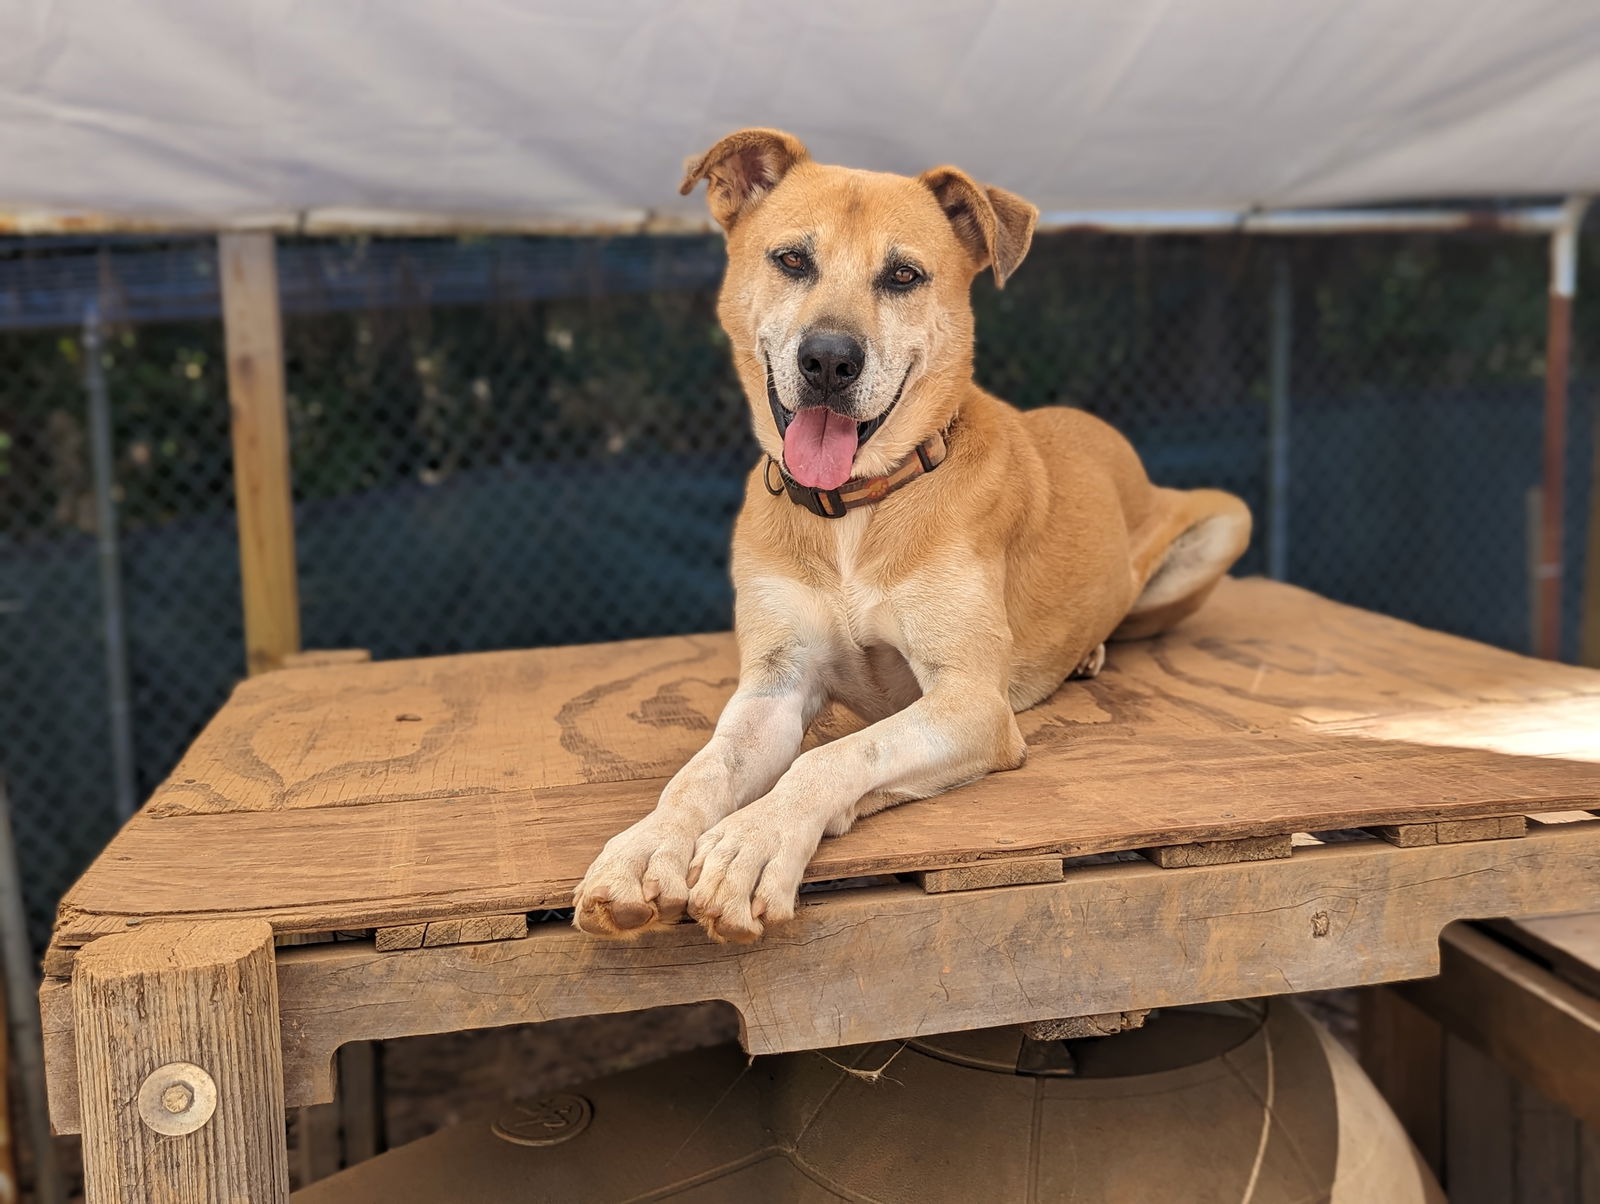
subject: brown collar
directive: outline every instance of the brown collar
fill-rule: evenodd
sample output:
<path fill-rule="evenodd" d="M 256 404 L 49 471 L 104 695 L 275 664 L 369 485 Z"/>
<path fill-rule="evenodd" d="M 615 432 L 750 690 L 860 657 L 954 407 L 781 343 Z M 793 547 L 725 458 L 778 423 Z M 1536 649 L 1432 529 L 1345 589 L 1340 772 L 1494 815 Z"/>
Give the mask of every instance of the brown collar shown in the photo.
<path fill-rule="evenodd" d="M 764 470 L 764 484 L 773 497 L 786 492 L 792 502 L 821 517 L 841 518 L 850 510 L 876 503 L 919 477 L 934 471 L 947 457 L 947 445 L 943 433 L 937 433 L 915 449 L 915 454 L 887 475 L 852 479 L 836 489 L 825 490 L 802 486 L 787 475 L 777 461 L 769 457 Z M 779 483 L 775 485 L 772 478 L 774 468 L 778 472 Z"/>

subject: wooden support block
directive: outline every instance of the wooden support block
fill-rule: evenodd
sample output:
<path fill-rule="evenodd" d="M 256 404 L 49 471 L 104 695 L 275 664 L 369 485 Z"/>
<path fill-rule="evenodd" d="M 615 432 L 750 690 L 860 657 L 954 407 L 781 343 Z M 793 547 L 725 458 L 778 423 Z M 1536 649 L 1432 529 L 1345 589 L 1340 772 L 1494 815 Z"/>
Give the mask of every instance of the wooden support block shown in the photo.
<path fill-rule="evenodd" d="M 306 650 L 290 654 L 284 657 L 280 667 L 287 669 L 314 668 L 369 663 L 372 659 L 370 651 L 366 649 L 353 648 L 349 649 L 328 649 Z"/>
<path fill-rule="evenodd" d="M 1399 847 L 1406 848 L 1516 838 L 1526 836 L 1527 826 L 1525 815 L 1516 815 L 1426 823 L 1372 826 L 1368 830 Z"/>
<path fill-rule="evenodd" d="M 979 889 L 1001 886 L 1061 881 L 1063 877 L 1063 858 L 1056 857 L 1004 859 L 980 862 L 951 868 L 918 872 L 915 876 L 925 892 L 932 894 Z"/>
<path fill-rule="evenodd" d="M 279 667 L 287 656 L 300 651 L 300 625 L 281 320 L 274 237 L 265 231 L 219 235 L 219 267 L 231 413 L 234 473 L 248 670 L 252 675 Z"/>
<path fill-rule="evenodd" d="M 375 946 L 380 951 L 389 951 L 516 939 L 527 935 L 528 928 L 526 913 L 513 913 L 504 915 L 474 916 L 378 929 L 375 936 Z"/>
<path fill-rule="evenodd" d="M 1291 857 L 1293 849 L 1292 834 L 1258 836 L 1155 847 L 1138 850 L 1142 855 L 1164 869 L 1205 866 L 1277 859 Z"/>
<path fill-rule="evenodd" d="M 375 946 L 378 951 L 394 951 L 408 949 L 421 948 L 428 924 L 422 923 L 375 929 Z"/>
<path fill-rule="evenodd" d="M 430 947 L 455 944 L 478 943 L 514 939 L 527 936 L 528 928 L 526 913 L 516 913 L 508 915 L 475 916 L 429 923 L 423 942 L 424 947 Z"/>
<path fill-rule="evenodd" d="M 206 923 L 158 922 L 103 939 L 79 953 L 71 986 L 84 1140 L 86 1195 L 90 1204 L 136 1201 L 247 1201 L 258 1204 L 287 1200 L 288 1188 L 278 996 L 271 929 L 263 921 L 223 921 Z"/>
<path fill-rule="evenodd" d="M 1136 1009 L 1126 1011 L 1031 1022 L 1021 1025 L 1023 1033 L 1028 1039 L 1039 1041 L 1084 1039 L 1107 1036 L 1143 1026 L 1151 1009 Z"/>

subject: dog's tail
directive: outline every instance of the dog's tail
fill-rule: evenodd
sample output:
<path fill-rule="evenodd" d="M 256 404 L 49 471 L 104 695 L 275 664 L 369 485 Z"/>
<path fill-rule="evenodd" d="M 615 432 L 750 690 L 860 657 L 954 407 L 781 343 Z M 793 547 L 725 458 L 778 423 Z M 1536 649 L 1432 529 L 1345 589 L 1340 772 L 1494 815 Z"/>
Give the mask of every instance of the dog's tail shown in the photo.
<path fill-rule="evenodd" d="M 1243 501 L 1228 492 L 1206 489 L 1186 491 L 1157 489 L 1157 515 L 1147 526 L 1148 534 L 1140 540 L 1133 559 L 1141 589 L 1127 615 L 1110 637 L 1114 640 L 1132 640 L 1159 634 L 1199 609 L 1220 580 L 1248 547 L 1252 525 L 1250 511 Z"/>

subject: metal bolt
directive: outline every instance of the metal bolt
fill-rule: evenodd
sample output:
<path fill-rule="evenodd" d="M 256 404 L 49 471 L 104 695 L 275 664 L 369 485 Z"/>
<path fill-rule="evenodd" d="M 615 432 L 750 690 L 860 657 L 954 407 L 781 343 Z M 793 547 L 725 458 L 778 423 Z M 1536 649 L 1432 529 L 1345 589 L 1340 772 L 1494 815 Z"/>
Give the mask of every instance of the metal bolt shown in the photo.
<path fill-rule="evenodd" d="M 161 1066 L 146 1077 L 138 1092 L 138 1109 L 143 1122 L 155 1132 L 168 1136 L 179 1136 L 196 1131 L 208 1123 L 216 1109 L 217 1091 L 215 1082 L 208 1072 L 193 1063 L 175 1062 Z"/>

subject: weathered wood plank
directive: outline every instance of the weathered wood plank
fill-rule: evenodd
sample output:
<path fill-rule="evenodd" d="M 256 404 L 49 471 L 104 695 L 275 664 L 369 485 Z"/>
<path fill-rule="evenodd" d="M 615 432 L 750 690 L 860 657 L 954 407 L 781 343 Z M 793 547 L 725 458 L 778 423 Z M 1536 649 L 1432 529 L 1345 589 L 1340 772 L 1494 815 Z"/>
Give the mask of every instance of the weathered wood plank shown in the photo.
<path fill-rule="evenodd" d="M 916 876 L 925 893 L 939 893 L 989 888 L 999 886 L 1060 881 L 1063 877 L 1062 857 L 1021 858 L 982 862 L 946 869 L 919 872 Z"/>
<path fill-rule="evenodd" d="M 1443 821 L 1428 823 L 1413 823 L 1389 825 L 1371 825 L 1368 830 L 1399 847 L 1413 847 L 1474 841 L 1518 838 L 1526 835 L 1527 821 L 1525 816 L 1514 815 Z"/>
<path fill-rule="evenodd" d="M 248 669 L 253 675 L 279 666 L 284 658 L 300 649 L 300 626 L 282 340 L 274 238 L 269 232 L 220 234 L 218 254 L 232 424 L 232 440 Z"/>
<path fill-rule="evenodd" d="M 78 957 L 70 992 L 77 1036 L 77 1074 L 81 1095 L 86 1193 L 89 1204 L 129 1201 L 288 1200 L 288 1185 L 277 990 L 271 929 L 259 921 L 213 924 L 155 924 L 98 943 Z"/>
<path fill-rule="evenodd" d="M 1218 865 L 1239 862 L 1269 860 L 1290 857 L 1293 851 L 1292 834 L 1283 833 L 1140 849 L 1141 854 L 1162 868 L 1183 868 L 1205 865 Z"/>

